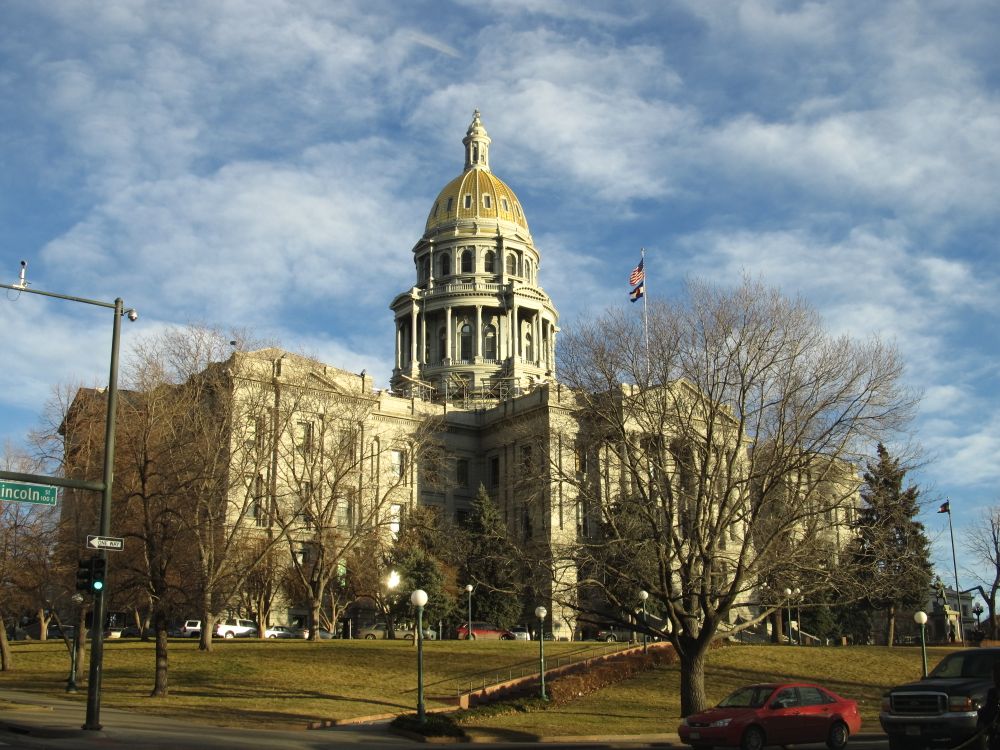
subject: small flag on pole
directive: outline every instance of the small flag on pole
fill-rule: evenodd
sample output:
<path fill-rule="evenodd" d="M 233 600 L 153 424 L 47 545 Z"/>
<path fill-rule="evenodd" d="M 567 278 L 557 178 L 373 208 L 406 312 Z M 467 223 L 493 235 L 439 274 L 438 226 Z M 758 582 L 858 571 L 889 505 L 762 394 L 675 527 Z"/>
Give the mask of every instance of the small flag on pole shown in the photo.
<path fill-rule="evenodd" d="M 629 280 L 629 284 L 634 287 L 644 280 L 644 257 L 631 273 Z"/>
<path fill-rule="evenodd" d="M 950 513 L 950 501 L 947 501 L 942 504 L 937 512 L 940 513 Z"/>
<path fill-rule="evenodd" d="M 630 301 L 634 303 L 644 296 L 644 284 L 640 284 L 630 292 Z"/>

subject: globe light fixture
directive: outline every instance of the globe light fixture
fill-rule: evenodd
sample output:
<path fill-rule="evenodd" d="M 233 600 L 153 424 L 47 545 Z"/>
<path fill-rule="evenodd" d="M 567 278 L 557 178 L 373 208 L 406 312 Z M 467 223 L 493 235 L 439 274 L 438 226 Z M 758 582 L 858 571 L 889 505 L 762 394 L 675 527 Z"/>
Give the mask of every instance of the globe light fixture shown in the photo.
<path fill-rule="evenodd" d="M 914 620 L 920 627 L 921 646 L 923 669 L 923 677 L 927 677 L 928 673 L 925 630 L 926 623 L 928 619 L 926 612 L 922 611 L 918 611 L 914 613 Z"/>
<path fill-rule="evenodd" d="M 540 699 L 547 700 L 545 685 L 544 639 L 544 621 L 547 614 L 547 609 L 543 606 L 537 606 L 534 613 L 539 620 L 539 660 L 540 682 Z"/>

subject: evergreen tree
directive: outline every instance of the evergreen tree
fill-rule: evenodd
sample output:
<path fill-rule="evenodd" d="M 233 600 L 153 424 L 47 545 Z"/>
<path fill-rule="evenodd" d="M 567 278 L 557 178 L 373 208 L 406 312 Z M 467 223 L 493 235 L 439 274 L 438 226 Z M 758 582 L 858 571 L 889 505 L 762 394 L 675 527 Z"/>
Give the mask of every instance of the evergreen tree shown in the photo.
<path fill-rule="evenodd" d="M 505 520 L 484 487 L 480 485 L 469 530 L 469 545 L 465 568 L 466 580 L 474 586 L 473 603 L 473 615 L 475 619 L 490 621 L 502 627 L 509 627 L 517 623 L 523 612 L 524 581 L 530 580 L 524 561 L 524 556 L 509 537 Z"/>
<path fill-rule="evenodd" d="M 877 446 L 878 463 L 868 462 L 861 494 L 863 503 L 857 522 L 857 535 L 848 552 L 853 574 L 854 596 L 863 610 L 884 612 L 886 621 L 885 640 L 887 645 L 893 645 L 895 618 L 898 610 L 924 604 L 931 583 L 932 571 L 929 559 L 929 543 L 922 524 L 914 519 L 919 511 L 919 490 L 913 485 L 902 488 L 907 469 L 891 456 L 883 444 Z"/>

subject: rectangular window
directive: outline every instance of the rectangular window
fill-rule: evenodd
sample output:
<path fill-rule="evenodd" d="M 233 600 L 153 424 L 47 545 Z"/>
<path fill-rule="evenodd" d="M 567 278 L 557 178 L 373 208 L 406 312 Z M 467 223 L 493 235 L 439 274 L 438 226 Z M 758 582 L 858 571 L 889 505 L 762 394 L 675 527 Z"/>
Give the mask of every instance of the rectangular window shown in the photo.
<path fill-rule="evenodd" d="M 390 465 L 392 476 L 396 479 L 402 480 L 405 478 L 406 466 L 406 456 L 404 451 L 396 449 L 390 450 Z"/>
<path fill-rule="evenodd" d="M 499 487 L 500 483 L 500 463 L 499 456 L 494 456 L 490 458 L 490 486 L 493 488 Z"/>
<path fill-rule="evenodd" d="M 483 198 L 484 207 L 488 209 L 491 208 L 491 197 L 489 194 L 485 194 L 484 193 Z"/>
<path fill-rule="evenodd" d="M 471 194 L 466 194 L 464 200 L 464 208 L 468 209 L 471 208 L 472 202 L 472 198 Z"/>
<path fill-rule="evenodd" d="M 256 526 L 260 527 L 267 526 L 265 508 L 265 482 L 264 477 L 259 475 L 254 477 L 253 496 L 251 501 L 250 514 Z"/>
<path fill-rule="evenodd" d="M 447 200 L 447 204 L 446 211 L 449 212 L 452 210 L 453 206 L 454 199 L 450 196 Z"/>
<path fill-rule="evenodd" d="M 502 198 L 501 201 L 502 206 L 504 211 L 509 211 L 509 204 L 506 198 Z"/>
<path fill-rule="evenodd" d="M 300 454 L 304 456 L 311 455 L 313 448 L 313 425 L 311 422 L 301 421 L 297 423 L 296 433 L 296 447 Z"/>
<path fill-rule="evenodd" d="M 335 520 L 336 524 L 339 529 L 349 531 L 353 530 L 353 512 L 351 503 L 348 498 L 339 498 L 335 500 Z"/>
<path fill-rule="evenodd" d="M 467 459 L 458 459 L 456 463 L 456 482 L 459 487 L 469 487 L 469 463 Z"/>
<path fill-rule="evenodd" d="M 401 504 L 393 504 L 390 506 L 389 521 L 389 529 L 394 538 L 398 538 L 403 526 L 403 515 L 404 509 Z"/>

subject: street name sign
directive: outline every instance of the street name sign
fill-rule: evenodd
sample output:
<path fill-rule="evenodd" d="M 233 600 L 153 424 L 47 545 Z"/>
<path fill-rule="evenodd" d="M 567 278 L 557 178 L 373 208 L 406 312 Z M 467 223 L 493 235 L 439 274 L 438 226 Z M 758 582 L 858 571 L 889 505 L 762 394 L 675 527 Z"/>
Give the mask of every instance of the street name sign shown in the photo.
<path fill-rule="evenodd" d="M 52 486 L 29 484 L 4 480 L 0 480 L 0 501 L 9 501 L 54 506 L 57 501 L 57 488 Z"/>
<path fill-rule="evenodd" d="M 124 539 L 122 538 L 88 535 L 86 547 L 92 549 L 123 550 L 124 544 Z"/>

